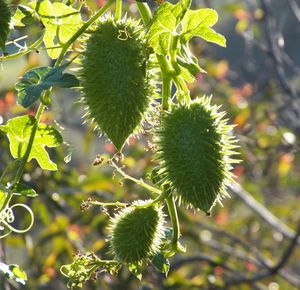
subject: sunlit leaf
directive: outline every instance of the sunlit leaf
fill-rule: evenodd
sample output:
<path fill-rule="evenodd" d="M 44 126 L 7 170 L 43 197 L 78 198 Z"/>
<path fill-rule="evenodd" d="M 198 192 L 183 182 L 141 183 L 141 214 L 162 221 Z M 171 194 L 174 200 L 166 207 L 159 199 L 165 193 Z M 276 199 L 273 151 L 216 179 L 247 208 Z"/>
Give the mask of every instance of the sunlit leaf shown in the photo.
<path fill-rule="evenodd" d="M 32 24 L 34 20 L 34 10 L 31 8 L 23 5 L 19 5 L 13 17 L 12 21 L 14 26 L 23 26 Z"/>
<path fill-rule="evenodd" d="M 216 32 L 211 28 L 218 20 L 218 15 L 216 11 L 212 9 L 206 9 L 190 10 L 188 2 L 179 1 L 175 6 L 167 2 L 164 3 L 155 11 L 148 34 L 148 40 L 154 51 L 159 54 L 166 55 L 169 53 L 171 42 L 173 36 L 179 35 L 182 43 L 184 44 L 188 42 L 192 36 L 198 36 L 209 42 L 213 42 L 222 46 L 226 46 L 226 41 L 224 37 Z"/>
<path fill-rule="evenodd" d="M 183 19 L 182 24 L 184 28 L 183 32 L 181 34 L 181 39 L 183 43 L 186 43 L 190 38 L 194 36 L 198 36 L 209 42 L 212 42 L 225 47 L 226 45 L 226 41 L 225 37 L 215 31 L 211 28 L 218 20 L 218 15 L 216 11 L 212 9 L 208 9 L 188 10 Z"/>
<path fill-rule="evenodd" d="M 33 158 L 37 160 L 42 169 L 53 170 L 57 170 L 57 165 L 51 161 L 47 152 L 45 146 L 51 147 L 55 147 L 61 144 L 63 140 L 61 134 L 55 129 L 52 126 L 40 123 L 38 125 L 36 133 L 28 160 L 29 161 Z M 33 127 L 36 126 L 36 119 L 32 116 L 21 116 L 9 120 L 6 125 L 0 126 L 0 130 L 6 132 L 10 143 L 10 149 L 11 153 L 14 158 L 20 158 L 24 156 L 29 140 Z"/>
<path fill-rule="evenodd" d="M 35 9 L 42 23 L 44 24 L 46 31 L 43 39 L 45 44 L 49 48 L 53 48 L 47 50 L 48 54 L 51 58 L 56 59 L 59 55 L 61 51 L 61 46 L 65 43 L 75 34 L 78 29 L 82 24 L 81 16 L 79 11 L 63 3 L 57 2 L 52 3 L 48 0 L 44 0 L 42 1 L 32 2 L 30 5 L 31 8 Z"/>
<path fill-rule="evenodd" d="M 178 23 L 180 13 L 182 12 L 182 7 L 179 2 L 177 5 L 173 5 L 165 1 L 155 12 L 153 18 L 152 23 L 148 32 L 148 41 L 151 46 L 156 53 L 164 55 L 168 54 L 171 38 L 176 32 L 175 29 Z"/>

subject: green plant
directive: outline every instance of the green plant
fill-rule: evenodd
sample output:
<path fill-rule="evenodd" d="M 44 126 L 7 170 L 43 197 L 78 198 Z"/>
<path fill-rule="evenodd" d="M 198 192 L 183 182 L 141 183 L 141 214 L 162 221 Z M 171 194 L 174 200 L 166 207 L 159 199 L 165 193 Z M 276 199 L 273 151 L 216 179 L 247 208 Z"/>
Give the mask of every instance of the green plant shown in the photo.
<path fill-rule="evenodd" d="M 10 151 L 15 160 L 2 174 L 0 188 L 0 224 L 3 237 L 13 232 L 23 232 L 29 230 L 33 223 L 33 213 L 27 205 L 13 202 L 12 196 L 19 195 L 37 197 L 35 190 L 21 182 L 26 163 L 35 158 L 43 170 L 57 170 L 57 165 L 50 159 L 45 147 L 58 147 L 63 141 L 60 131 L 52 126 L 41 122 L 41 118 L 46 106 L 51 106 L 52 88 L 80 88 L 83 103 L 87 106 L 87 119 L 93 121 L 94 125 L 112 141 L 119 152 L 107 161 L 123 178 L 129 179 L 151 192 L 150 200 L 126 204 L 119 202 L 103 202 L 90 200 L 83 202 L 82 208 L 86 209 L 91 205 L 121 208 L 110 222 L 110 240 L 112 260 L 102 260 L 93 253 L 77 254 L 71 264 L 62 266 L 61 271 L 68 279 L 69 287 L 80 286 L 94 275 L 99 268 L 114 274 L 124 265 L 141 280 L 144 262 L 150 262 L 163 273 L 168 274 L 169 266 L 167 258 L 184 249 L 179 241 L 180 235 L 176 198 L 188 205 L 207 213 L 226 193 L 226 186 L 232 178 L 230 170 L 235 160 L 231 157 L 235 152 L 234 137 L 229 134 L 233 126 L 228 125 L 216 106 L 212 106 L 208 97 L 191 100 L 186 82 L 193 82 L 197 73 L 203 72 L 189 48 L 188 42 L 194 35 L 225 47 L 225 38 L 210 28 L 219 20 L 216 11 L 209 9 L 190 10 L 191 1 L 182 0 L 175 5 L 165 2 L 156 9 L 153 16 L 146 3 L 136 2 L 144 26 L 129 18 L 122 18 L 122 0 L 116 0 L 115 16 L 108 15 L 99 20 L 102 15 L 108 12 L 114 1 L 110 0 L 84 23 L 81 18 L 81 4 L 69 4 L 44 0 L 31 2 L 27 6 L 19 5 L 12 20 L 13 26 L 29 26 L 37 20 L 45 26 L 42 34 L 31 46 L 25 46 L 18 53 L 9 55 L 3 54 L 0 60 L 5 61 L 28 53 L 33 50 L 46 50 L 50 58 L 55 59 L 53 67 L 39 67 L 28 70 L 16 85 L 18 103 L 26 109 L 39 102 L 35 117 L 26 115 L 10 119 L 0 130 L 7 134 L 10 144 Z M 151 174 L 152 185 L 128 175 L 122 168 L 122 150 L 128 137 L 144 127 L 152 133 L 154 146 L 159 164 Z M 22 207 L 30 213 L 31 223 L 26 229 L 20 230 L 12 226 L 15 207 Z M 165 215 L 162 211 L 166 203 L 172 227 L 164 226 Z M 75 75 L 63 72 L 70 66 L 80 69 L 79 80 Z M 24 272 L 20 270 L 8 277 L 24 282 Z M 10 166 L 17 170 L 13 180 L 6 180 L 7 172 L 11 170 Z M 83 50 L 71 49 L 79 41 Z M 172 94 L 172 85 L 177 90 Z M 4 24 L 10 22 L 8 17 Z"/>

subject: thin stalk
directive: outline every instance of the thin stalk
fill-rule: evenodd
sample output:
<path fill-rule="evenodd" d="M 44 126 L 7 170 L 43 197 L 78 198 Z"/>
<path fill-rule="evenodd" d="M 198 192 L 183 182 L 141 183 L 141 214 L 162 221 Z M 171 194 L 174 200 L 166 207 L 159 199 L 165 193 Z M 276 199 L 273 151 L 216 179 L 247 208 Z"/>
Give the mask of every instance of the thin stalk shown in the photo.
<path fill-rule="evenodd" d="M 171 97 L 172 80 L 171 79 L 169 76 L 164 76 L 163 74 L 162 85 L 162 109 L 163 111 L 167 111 L 169 107 L 169 100 Z"/>
<path fill-rule="evenodd" d="M 25 55 L 30 52 L 37 49 L 40 44 L 41 44 L 43 40 L 44 34 L 42 36 L 29 47 L 27 49 L 14 54 L 0 57 L 0 61 L 3 61 L 16 58 L 21 56 Z"/>
<path fill-rule="evenodd" d="M 142 179 L 139 180 L 127 174 L 120 168 L 111 160 L 110 159 L 110 164 L 115 168 L 117 172 L 121 174 L 124 178 L 130 180 L 143 187 L 147 189 L 152 192 L 156 193 L 160 195 L 162 192 L 162 191 L 154 187 L 153 187 L 142 181 Z"/>
<path fill-rule="evenodd" d="M 180 68 L 176 60 L 178 47 L 179 35 L 175 35 L 171 37 L 170 54 L 170 61 L 172 66 L 176 73 L 176 75 L 180 74 Z"/>
<path fill-rule="evenodd" d="M 145 27 L 149 27 L 148 26 L 150 23 L 152 18 L 152 14 L 150 9 L 148 5 L 148 4 L 138 1 L 136 1 L 137 6 L 141 17 Z"/>
<path fill-rule="evenodd" d="M 109 206 L 124 207 L 128 206 L 128 204 L 127 203 L 115 202 L 108 203 L 104 202 L 94 201 L 88 201 L 90 202 L 86 202 L 90 205 L 94 205 L 101 206 L 106 207 L 104 206 Z"/>
<path fill-rule="evenodd" d="M 172 79 L 173 76 L 175 72 L 174 70 L 167 59 L 163 56 L 157 54 L 156 56 L 160 66 L 162 74 L 162 109 L 166 111 L 168 110 L 168 102 L 171 97 Z"/>
<path fill-rule="evenodd" d="M 145 208 L 156 205 L 157 204 L 161 203 L 165 200 L 166 200 L 169 194 L 167 191 L 162 191 L 160 195 L 158 197 L 151 201 L 150 202 L 139 205 L 136 205 L 137 208 Z"/>
<path fill-rule="evenodd" d="M 169 214 L 170 216 L 171 221 L 173 230 L 173 233 L 171 243 L 172 249 L 175 253 L 177 251 L 178 247 L 178 242 L 180 235 L 179 223 L 176 206 L 175 203 L 174 198 L 171 194 L 166 200 Z"/>
<path fill-rule="evenodd" d="M 182 76 L 174 76 L 173 79 L 177 88 L 177 89 L 182 93 L 178 95 L 178 100 L 180 103 L 184 103 L 184 101 L 189 101 L 190 99 L 190 94 L 186 84 Z M 182 98 L 182 94 L 183 96 L 185 98 Z"/>
<path fill-rule="evenodd" d="M 121 18 L 122 14 L 122 0 L 116 0 L 116 5 L 115 16 L 115 20 L 119 20 Z"/>
<path fill-rule="evenodd" d="M 113 0 L 109 0 L 109 1 L 105 3 L 105 5 L 92 16 L 88 21 L 84 23 L 78 31 L 65 43 L 59 56 L 56 62 L 56 63 L 60 64 L 62 62 L 63 58 L 65 55 L 70 46 L 72 45 L 74 41 L 86 31 L 88 27 L 94 23 L 101 15 L 103 15 L 112 4 L 115 1 Z"/>

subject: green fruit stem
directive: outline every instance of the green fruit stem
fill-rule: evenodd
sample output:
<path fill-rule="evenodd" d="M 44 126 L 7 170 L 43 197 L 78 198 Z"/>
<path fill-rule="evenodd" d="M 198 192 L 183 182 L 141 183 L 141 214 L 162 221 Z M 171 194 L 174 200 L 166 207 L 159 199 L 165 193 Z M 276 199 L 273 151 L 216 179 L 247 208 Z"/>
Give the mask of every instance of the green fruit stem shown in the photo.
<path fill-rule="evenodd" d="M 122 14 L 122 0 L 116 0 L 116 7 L 115 16 L 115 20 L 119 20 L 121 18 Z"/>
<path fill-rule="evenodd" d="M 114 167 L 119 174 L 120 174 L 126 179 L 130 180 L 143 187 L 154 193 L 156 193 L 160 195 L 162 192 L 162 191 L 152 186 L 151 186 L 144 182 L 142 181 L 144 180 L 140 179 L 139 180 L 127 174 L 116 164 L 111 160 L 110 159 L 110 164 Z"/>
<path fill-rule="evenodd" d="M 101 207 L 112 206 L 121 207 L 125 207 L 129 205 L 127 203 L 117 202 L 119 201 L 115 202 L 108 202 L 110 203 L 95 201 L 91 201 L 87 202 L 88 204 L 89 205 L 96 205 Z"/>
<path fill-rule="evenodd" d="M 145 26 L 147 28 L 151 21 L 152 16 L 151 11 L 148 5 L 148 4 L 138 1 L 136 1 L 136 2 L 140 15 Z"/>
<path fill-rule="evenodd" d="M 25 55 L 31 52 L 32 51 L 36 50 L 43 41 L 44 36 L 45 32 L 43 32 L 43 33 L 40 38 L 39 38 L 30 46 L 26 49 L 14 54 L 9 55 L 0 57 L 0 61 L 3 61 L 20 57 L 21 56 Z"/>
<path fill-rule="evenodd" d="M 173 69 L 166 58 L 162 55 L 157 54 L 156 56 L 160 66 L 162 75 L 162 110 L 167 111 L 169 107 L 168 102 L 171 97 L 172 77 L 174 73 Z"/>
<path fill-rule="evenodd" d="M 175 203 L 174 198 L 171 194 L 170 196 L 166 198 L 167 205 L 172 225 L 173 231 L 173 233 L 171 242 L 172 252 L 174 253 L 177 251 L 178 247 L 178 243 L 180 235 L 179 223 L 176 206 Z"/>
<path fill-rule="evenodd" d="M 115 0 L 110 0 L 106 2 L 104 6 L 95 13 L 88 21 L 84 23 L 78 31 L 64 44 L 61 52 L 56 62 L 56 64 L 59 63 L 59 65 L 62 61 L 68 49 L 78 37 L 82 35 L 87 29 L 91 25 L 102 15 L 103 15 L 112 4 L 114 1 Z"/>

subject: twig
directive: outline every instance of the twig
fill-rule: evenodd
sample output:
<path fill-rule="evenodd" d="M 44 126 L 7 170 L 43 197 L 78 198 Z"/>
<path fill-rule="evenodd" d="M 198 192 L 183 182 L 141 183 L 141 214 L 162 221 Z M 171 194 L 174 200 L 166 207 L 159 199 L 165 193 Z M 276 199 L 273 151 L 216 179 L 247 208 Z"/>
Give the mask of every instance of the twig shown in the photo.
<path fill-rule="evenodd" d="M 225 237 L 230 240 L 231 247 L 227 245 L 226 247 L 222 247 L 220 242 L 217 245 L 217 241 L 209 241 L 206 245 L 213 248 L 219 252 L 223 252 L 232 255 L 237 259 L 245 260 L 246 261 L 250 261 L 258 266 L 262 267 L 271 268 L 272 266 L 272 261 L 264 256 L 258 249 L 248 242 L 244 241 L 228 232 L 221 230 L 215 228 L 206 224 L 200 223 L 196 223 L 201 227 L 207 229 L 217 235 L 221 237 Z M 292 285 L 296 287 L 300 285 L 300 277 L 284 269 L 279 269 L 278 274 L 284 279 Z M 248 250 L 248 256 L 245 256 L 242 251 L 236 251 L 234 248 L 234 244 L 237 244 L 241 246 L 245 249 Z M 249 254 L 253 254 L 255 256 L 252 258 Z"/>
<path fill-rule="evenodd" d="M 287 263 L 289 259 L 294 251 L 298 243 L 298 239 L 300 235 L 300 223 L 299 221 L 298 228 L 294 237 L 291 241 L 288 247 L 287 247 L 278 263 L 275 266 L 271 267 L 264 271 L 262 271 L 256 274 L 251 277 L 238 278 L 230 280 L 225 283 L 225 289 L 227 289 L 226 287 L 239 284 L 256 282 L 258 281 L 277 274 L 279 270 L 283 268 Z M 298 284 L 297 287 L 300 287 L 300 284 Z"/>
<path fill-rule="evenodd" d="M 270 52 L 270 56 L 273 63 L 277 79 L 281 87 L 286 94 L 290 101 L 296 118 L 299 119 L 300 117 L 300 112 L 299 107 L 300 109 L 299 99 L 296 91 L 289 83 L 286 77 L 285 72 L 283 68 L 283 60 L 281 50 L 277 42 L 274 38 L 274 35 L 276 35 L 276 29 L 273 17 L 272 18 L 272 13 L 270 9 L 271 5 L 270 0 L 260 0 L 261 5 L 261 9 L 263 10 L 265 16 L 264 18 L 265 20 L 266 38 Z"/>
<path fill-rule="evenodd" d="M 173 262 L 170 267 L 170 272 L 174 271 L 179 268 L 186 264 L 188 264 L 196 262 L 205 262 L 209 264 L 213 267 L 221 266 L 224 270 L 227 270 L 233 273 L 234 269 L 232 269 L 228 266 L 222 262 L 218 261 L 218 260 L 211 257 L 212 256 L 202 254 L 198 254 L 198 255 L 187 257 L 183 257 Z"/>
<path fill-rule="evenodd" d="M 267 224 L 287 238 L 292 239 L 295 237 L 295 232 L 287 226 L 267 209 L 253 198 L 250 193 L 249 193 L 243 189 L 240 185 L 236 184 L 231 184 L 230 187 L 231 193 L 238 197 L 250 208 L 264 220 Z M 300 239 L 298 239 L 297 243 L 300 244 Z"/>
<path fill-rule="evenodd" d="M 238 276 L 241 280 L 244 276 L 239 273 L 234 269 L 229 266 L 224 262 L 220 262 L 210 256 L 202 254 L 198 254 L 198 255 L 188 257 L 184 257 L 177 260 L 171 264 L 170 268 L 170 272 L 174 271 L 179 268 L 187 264 L 189 265 L 192 263 L 199 263 L 203 262 L 208 264 L 213 267 L 220 267 L 227 271 L 228 272 L 232 273 L 235 277 Z M 262 287 L 262 286 L 255 284 L 252 289 L 260 289 L 258 290 L 266 289 Z M 209 287 L 208 289 L 224 289 L 226 288 L 216 286 L 214 285 L 210 285 L 214 288 Z"/>
<path fill-rule="evenodd" d="M 295 16 L 300 23 L 300 8 L 296 2 L 295 0 L 288 0 L 288 3 L 290 7 L 292 12 Z"/>

